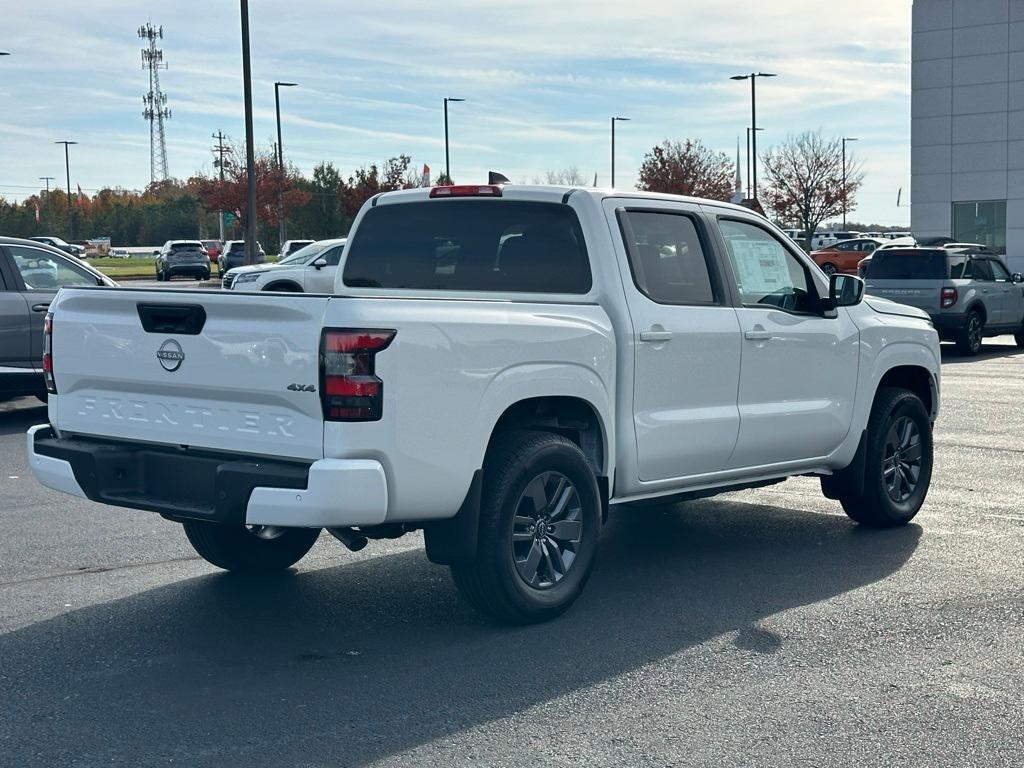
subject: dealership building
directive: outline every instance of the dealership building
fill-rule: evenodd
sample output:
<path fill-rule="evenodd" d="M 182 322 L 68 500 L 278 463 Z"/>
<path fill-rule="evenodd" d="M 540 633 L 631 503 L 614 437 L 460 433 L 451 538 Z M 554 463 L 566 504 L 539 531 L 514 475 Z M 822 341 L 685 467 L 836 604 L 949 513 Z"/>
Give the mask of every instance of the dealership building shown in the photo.
<path fill-rule="evenodd" d="M 959 241 L 982 243 L 1006 254 L 1010 269 L 1024 272 L 1024 0 L 913 0 L 912 71 L 911 228 L 916 237 L 947 236 Z"/>

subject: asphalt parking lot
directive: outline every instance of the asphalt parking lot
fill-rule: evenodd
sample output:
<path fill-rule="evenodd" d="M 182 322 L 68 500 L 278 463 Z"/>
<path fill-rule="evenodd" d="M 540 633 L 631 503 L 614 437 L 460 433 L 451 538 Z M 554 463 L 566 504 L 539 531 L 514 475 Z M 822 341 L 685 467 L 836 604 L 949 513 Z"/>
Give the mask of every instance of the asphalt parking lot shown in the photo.
<path fill-rule="evenodd" d="M 28 474 L 22 441 L 26 427 L 46 420 L 45 409 L 30 399 L 0 405 L 0 764 L 14 766 L 411 766 L 683 766 L 1019 766 L 1024 752 L 1024 533 L 1024 352 L 1004 337 L 987 341 L 981 358 L 966 360 L 947 347 L 933 486 L 925 506 L 913 525 L 889 532 L 856 529 L 810 478 L 680 506 L 614 513 L 603 537 L 600 562 L 583 598 L 565 617 L 545 625 L 513 629 L 490 625 L 461 603 L 444 570 L 427 563 L 419 536 L 374 543 L 355 555 L 325 535 L 291 575 L 259 582 L 220 573 L 193 554 L 178 526 L 149 513 L 112 509 L 45 490 Z"/>

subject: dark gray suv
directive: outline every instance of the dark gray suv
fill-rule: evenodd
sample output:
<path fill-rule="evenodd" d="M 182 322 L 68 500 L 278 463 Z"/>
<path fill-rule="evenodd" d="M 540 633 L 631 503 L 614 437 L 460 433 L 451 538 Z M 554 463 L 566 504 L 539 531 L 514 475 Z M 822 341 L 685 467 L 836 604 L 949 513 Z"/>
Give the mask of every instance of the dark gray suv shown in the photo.
<path fill-rule="evenodd" d="M 36 241 L 0 237 L 0 399 L 28 395 L 45 396 L 41 365 L 43 346 L 43 324 L 50 303 L 62 286 L 117 286 L 114 282 L 89 266 L 56 248 Z"/>
<path fill-rule="evenodd" d="M 1024 347 L 1024 276 L 1018 273 L 1011 274 L 997 256 L 984 253 L 958 252 L 940 248 L 877 249 L 865 268 L 866 293 L 920 308 L 928 312 L 941 338 L 954 341 L 963 352 L 974 355 L 979 351 L 984 337 L 1013 333 L 1019 346 Z"/>

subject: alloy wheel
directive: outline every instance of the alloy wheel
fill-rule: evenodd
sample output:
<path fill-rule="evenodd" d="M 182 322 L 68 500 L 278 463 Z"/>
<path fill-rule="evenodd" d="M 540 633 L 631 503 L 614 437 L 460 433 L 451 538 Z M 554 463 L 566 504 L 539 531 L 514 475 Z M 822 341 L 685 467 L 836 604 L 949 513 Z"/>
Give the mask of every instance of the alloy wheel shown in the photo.
<path fill-rule="evenodd" d="M 548 471 L 535 476 L 526 486 L 517 503 L 514 515 L 511 543 L 514 562 L 520 578 L 529 586 L 536 589 L 549 589 L 559 583 L 567 574 L 575 561 L 583 533 L 582 506 L 578 492 L 571 480 L 560 472 Z"/>
<path fill-rule="evenodd" d="M 906 416 L 902 416 L 893 422 L 887 434 L 882 463 L 883 481 L 887 493 L 891 500 L 897 503 L 904 503 L 916 490 L 921 474 L 923 459 L 923 451 L 920 431 L 914 420 Z"/>
<path fill-rule="evenodd" d="M 980 318 L 975 314 L 969 318 L 967 332 L 969 343 L 971 350 L 977 350 L 982 345 L 982 324 Z"/>

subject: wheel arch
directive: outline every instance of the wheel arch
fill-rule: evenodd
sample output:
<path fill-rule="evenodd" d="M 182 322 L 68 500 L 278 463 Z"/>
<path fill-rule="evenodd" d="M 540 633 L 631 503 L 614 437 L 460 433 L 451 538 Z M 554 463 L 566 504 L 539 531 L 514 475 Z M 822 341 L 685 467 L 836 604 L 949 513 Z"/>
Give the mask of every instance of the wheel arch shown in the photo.
<path fill-rule="evenodd" d="M 978 298 L 973 298 L 965 310 L 965 315 L 973 311 L 977 312 L 981 316 L 982 324 L 987 323 L 987 310 L 982 300 Z"/>
<path fill-rule="evenodd" d="M 873 400 L 877 398 L 882 387 L 896 387 L 909 390 L 920 398 L 932 419 L 936 416 L 938 401 L 938 391 L 934 376 L 927 368 L 917 365 L 899 365 L 888 369 L 881 377 L 875 390 Z"/>

